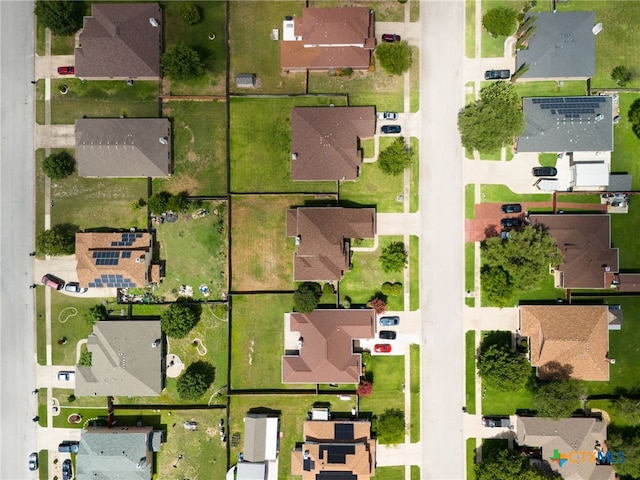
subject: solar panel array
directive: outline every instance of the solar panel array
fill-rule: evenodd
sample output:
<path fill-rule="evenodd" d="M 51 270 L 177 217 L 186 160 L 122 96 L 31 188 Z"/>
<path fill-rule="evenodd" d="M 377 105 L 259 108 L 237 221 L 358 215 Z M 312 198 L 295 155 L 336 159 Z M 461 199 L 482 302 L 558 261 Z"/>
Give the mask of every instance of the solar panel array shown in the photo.
<path fill-rule="evenodd" d="M 598 96 L 588 96 L 586 97 L 554 97 L 536 98 L 532 99 L 533 104 L 538 106 L 543 110 L 549 110 L 552 115 L 564 115 L 565 119 L 573 120 L 574 119 L 579 120 L 582 115 L 593 115 L 608 100 L 604 97 Z"/>
<path fill-rule="evenodd" d="M 127 232 L 121 234 L 121 240 L 117 241 L 111 242 L 111 247 L 119 247 L 130 246 L 134 243 L 136 239 L 144 237 L 142 233 Z"/>
<path fill-rule="evenodd" d="M 93 257 L 97 266 L 109 266 L 118 265 L 119 260 L 120 256 L 120 251 L 93 251 Z"/>
<path fill-rule="evenodd" d="M 351 423 L 336 423 L 334 426 L 334 438 L 337 440 L 354 440 L 354 425 Z"/>
<path fill-rule="evenodd" d="M 88 286 L 91 288 L 101 288 L 105 287 L 116 288 L 126 288 L 124 287 L 135 288 L 137 284 L 128 278 L 124 278 L 122 274 L 102 274 L 101 276 L 94 279 L 94 282 L 89 282 Z"/>

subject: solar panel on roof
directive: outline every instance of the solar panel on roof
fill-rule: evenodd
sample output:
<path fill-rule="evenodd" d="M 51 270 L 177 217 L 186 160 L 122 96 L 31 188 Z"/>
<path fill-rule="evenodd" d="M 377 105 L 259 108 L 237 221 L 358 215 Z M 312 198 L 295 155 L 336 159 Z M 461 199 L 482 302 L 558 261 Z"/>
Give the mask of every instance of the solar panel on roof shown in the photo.
<path fill-rule="evenodd" d="M 141 233 L 136 233 L 136 238 L 142 238 L 143 236 L 143 234 Z"/>
<path fill-rule="evenodd" d="M 351 423 L 336 423 L 334 426 L 334 438 L 338 440 L 354 440 L 354 425 Z"/>

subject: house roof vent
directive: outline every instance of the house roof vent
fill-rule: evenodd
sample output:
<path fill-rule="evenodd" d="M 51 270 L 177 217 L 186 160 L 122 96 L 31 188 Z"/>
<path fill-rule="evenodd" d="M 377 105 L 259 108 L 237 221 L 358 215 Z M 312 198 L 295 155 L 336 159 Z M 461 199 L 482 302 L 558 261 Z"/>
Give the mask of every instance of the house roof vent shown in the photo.
<path fill-rule="evenodd" d="M 151 17 L 150 19 L 149 17 L 149 22 L 152 26 L 156 28 L 159 27 L 159 24 L 156 18 Z"/>

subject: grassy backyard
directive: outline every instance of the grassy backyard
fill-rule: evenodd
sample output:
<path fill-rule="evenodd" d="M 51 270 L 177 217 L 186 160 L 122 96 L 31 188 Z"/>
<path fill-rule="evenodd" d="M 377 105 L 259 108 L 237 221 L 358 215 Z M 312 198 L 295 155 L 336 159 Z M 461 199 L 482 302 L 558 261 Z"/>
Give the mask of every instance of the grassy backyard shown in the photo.
<path fill-rule="evenodd" d="M 375 206 L 377 212 L 384 213 L 399 213 L 403 211 L 403 201 L 398 201 L 398 197 L 403 191 L 403 175 L 391 176 L 382 173 L 376 163 L 364 163 L 361 168 L 360 176 L 357 181 L 340 183 L 340 200 L 357 204 L 364 206 Z"/>
<path fill-rule="evenodd" d="M 302 96 L 290 98 L 232 98 L 230 105 L 230 125 L 231 189 L 232 193 L 287 192 L 336 192 L 336 182 L 293 182 L 291 178 L 291 127 L 290 123 L 291 109 L 295 106 L 313 106 L 346 105 L 346 97 L 342 96 Z"/>
<path fill-rule="evenodd" d="M 614 126 L 614 150 L 611 154 L 611 172 L 624 172 L 633 175 L 632 187 L 635 191 L 640 188 L 640 166 L 636 160 L 640 154 L 640 139 L 633 133 L 632 126 L 628 119 L 628 115 L 629 109 L 633 102 L 640 98 L 640 94 L 634 93 L 623 93 L 619 95 L 620 117 L 620 122 Z"/>
<path fill-rule="evenodd" d="M 611 236 L 612 246 L 619 249 L 619 256 L 620 268 L 623 270 L 631 270 L 635 271 L 640 270 L 640 250 L 637 246 L 637 242 L 629 241 L 630 238 L 634 238 L 636 232 L 640 231 L 640 208 L 636 203 L 631 203 L 629 209 L 629 213 L 620 215 L 611 215 Z M 632 197 L 631 201 L 634 202 L 636 197 Z"/>
<path fill-rule="evenodd" d="M 226 102 L 218 101 L 171 101 L 163 104 L 163 116 L 172 119 L 173 141 L 173 157 L 174 165 L 172 177 L 154 179 L 153 188 L 155 192 L 165 190 L 175 193 L 186 191 L 191 195 L 220 196 L 227 193 L 226 130 Z"/>
<path fill-rule="evenodd" d="M 179 11 L 181 2 L 167 2 L 163 5 L 164 23 L 164 46 L 165 52 L 178 42 L 183 42 L 197 51 L 206 71 L 204 75 L 196 79 L 185 81 L 170 81 L 170 92 L 165 91 L 164 94 L 179 95 L 208 95 L 225 93 L 226 49 L 227 42 L 225 40 L 226 16 L 227 7 L 225 2 L 213 1 L 197 1 L 193 3 L 199 7 L 202 14 L 202 21 L 194 25 L 188 25 L 180 18 Z M 208 39 L 212 33 L 216 36 L 214 40 Z"/>
<path fill-rule="evenodd" d="M 176 299 L 181 284 L 193 287 L 193 298 L 197 300 L 211 300 L 220 299 L 222 294 L 227 291 L 227 260 L 228 256 L 227 233 L 227 202 L 203 202 L 202 207 L 210 213 L 204 217 L 180 214 L 177 222 L 173 223 L 165 222 L 161 225 L 156 226 L 157 235 L 156 240 L 159 245 L 159 258 L 166 263 L 164 280 L 154 292 L 155 296 L 164 297 L 167 301 Z M 198 290 L 202 284 L 207 285 L 210 294 L 207 298 Z"/>
<path fill-rule="evenodd" d="M 158 82 L 152 81 L 136 81 L 130 86 L 124 81 L 104 81 L 100 80 L 84 81 L 75 78 L 51 79 L 51 124 L 73 124 L 75 120 L 84 116 L 102 118 L 126 116 L 132 118 L 159 118 L 160 110 L 158 96 Z M 65 84 L 68 88 L 68 92 L 64 95 L 60 93 L 59 88 Z"/>
<path fill-rule="evenodd" d="M 295 288 L 293 281 L 293 254 L 295 250 L 295 240 L 285 236 L 286 228 L 286 209 L 303 205 L 312 198 L 298 195 L 286 195 L 270 196 L 248 195 L 246 196 L 233 196 L 231 200 L 232 221 L 231 230 L 233 241 L 231 247 L 232 270 L 231 287 L 232 291 L 281 290 L 291 290 Z"/>
<path fill-rule="evenodd" d="M 140 229 L 146 229 L 147 223 L 144 209 L 132 210 L 131 205 L 140 198 L 147 200 L 147 184 L 145 179 L 132 179 L 82 178 L 75 174 L 64 179 L 51 181 L 51 199 L 54 205 L 51 209 L 51 224 L 68 223 L 78 225 L 82 230 L 89 229 L 128 229 L 134 227 Z"/>
<path fill-rule="evenodd" d="M 344 277 L 340 284 L 340 302 L 346 297 L 350 297 L 352 306 L 366 304 L 381 288 L 383 283 L 388 282 L 394 283 L 398 282 L 403 283 L 404 279 L 403 272 L 387 273 L 382 271 L 379 257 L 384 247 L 393 242 L 402 242 L 402 236 L 380 236 L 377 250 L 373 252 L 353 252 L 352 259 L 353 267 Z M 387 310 L 394 311 L 404 310 L 404 296 L 394 296 L 387 299 Z"/>
<path fill-rule="evenodd" d="M 229 70 L 231 91 L 243 91 L 235 87 L 235 76 L 242 73 L 252 73 L 257 75 L 259 84 L 251 93 L 275 93 L 300 94 L 305 92 L 305 73 L 282 73 L 280 63 L 280 42 L 271 40 L 271 33 L 273 29 L 279 29 L 282 35 L 282 23 L 285 16 L 293 16 L 300 17 L 305 3 L 301 1 L 270 1 L 266 9 L 256 1 L 229 2 L 229 35 L 230 63 Z M 252 32 L 248 36 L 245 32 Z"/>

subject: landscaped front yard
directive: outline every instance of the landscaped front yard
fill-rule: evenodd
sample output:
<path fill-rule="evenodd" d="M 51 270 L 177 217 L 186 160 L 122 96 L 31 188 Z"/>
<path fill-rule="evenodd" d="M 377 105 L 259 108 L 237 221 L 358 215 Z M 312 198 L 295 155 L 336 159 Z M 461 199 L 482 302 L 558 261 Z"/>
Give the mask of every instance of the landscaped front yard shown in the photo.
<path fill-rule="evenodd" d="M 73 124 L 76 119 L 87 117 L 103 118 L 124 116 L 132 118 L 158 118 L 160 113 L 158 95 L 158 81 L 142 81 L 136 80 L 133 85 L 129 85 L 123 80 L 110 80 L 106 81 L 98 80 L 85 81 L 75 78 L 51 79 L 51 124 Z M 62 94 L 59 90 L 62 85 L 68 86 L 68 93 Z"/>
<path fill-rule="evenodd" d="M 345 297 L 349 297 L 353 309 L 358 305 L 364 305 L 372 299 L 376 293 L 380 291 L 384 282 L 404 283 L 404 272 L 385 273 L 382 269 L 379 257 L 384 247 L 393 242 L 402 242 L 403 238 L 399 236 L 380 236 L 377 250 L 370 252 L 357 251 L 352 253 L 352 269 L 346 273 L 340 283 L 340 302 L 344 301 Z M 404 310 L 404 295 L 387 297 L 387 310 L 394 311 Z"/>
<path fill-rule="evenodd" d="M 346 96 L 335 96 L 308 96 L 277 98 L 232 98 L 230 104 L 230 147 L 231 169 L 231 192 L 236 193 L 255 193 L 266 192 L 270 193 L 295 192 L 336 192 L 336 182 L 293 182 L 291 178 L 291 111 L 294 106 L 328 106 L 332 104 L 339 106 L 346 106 Z"/>
<path fill-rule="evenodd" d="M 226 123 L 226 102 L 217 100 L 207 101 L 176 101 L 163 102 L 163 116 L 170 118 L 172 122 L 173 144 L 173 172 L 171 177 L 153 179 L 153 192 L 165 190 L 175 194 L 184 191 L 193 196 L 224 196 L 227 191 L 227 177 L 226 144 L 227 140 Z"/>
<path fill-rule="evenodd" d="M 403 210 L 403 203 L 401 196 L 404 190 L 403 179 L 403 175 L 393 176 L 382 173 L 377 164 L 378 163 L 363 163 L 361 169 L 360 177 L 355 181 L 343 182 L 340 186 L 340 201 L 351 202 L 363 206 L 375 206 L 378 213 L 401 213 Z"/>
<path fill-rule="evenodd" d="M 227 233 L 227 202 L 204 201 L 201 208 L 208 212 L 203 218 L 197 214 L 180 214 L 176 223 L 165 222 L 156 226 L 156 241 L 159 245 L 158 257 L 165 263 L 164 279 L 154 291 L 155 296 L 164 297 L 166 301 L 173 301 L 177 296 L 181 285 L 190 286 L 193 290 L 193 300 L 214 300 L 221 299 L 223 294 L 227 292 L 227 260 L 228 256 Z M 205 296 L 199 289 L 201 285 L 206 285 L 210 295 Z"/>
<path fill-rule="evenodd" d="M 295 250 L 295 239 L 286 237 L 286 209 L 302 205 L 313 197 L 297 195 L 286 195 L 270 196 L 252 195 L 242 196 L 236 195 L 231 198 L 231 232 L 233 241 L 231 247 L 232 270 L 231 291 L 271 291 L 294 290 L 293 271 L 293 254 Z"/>

